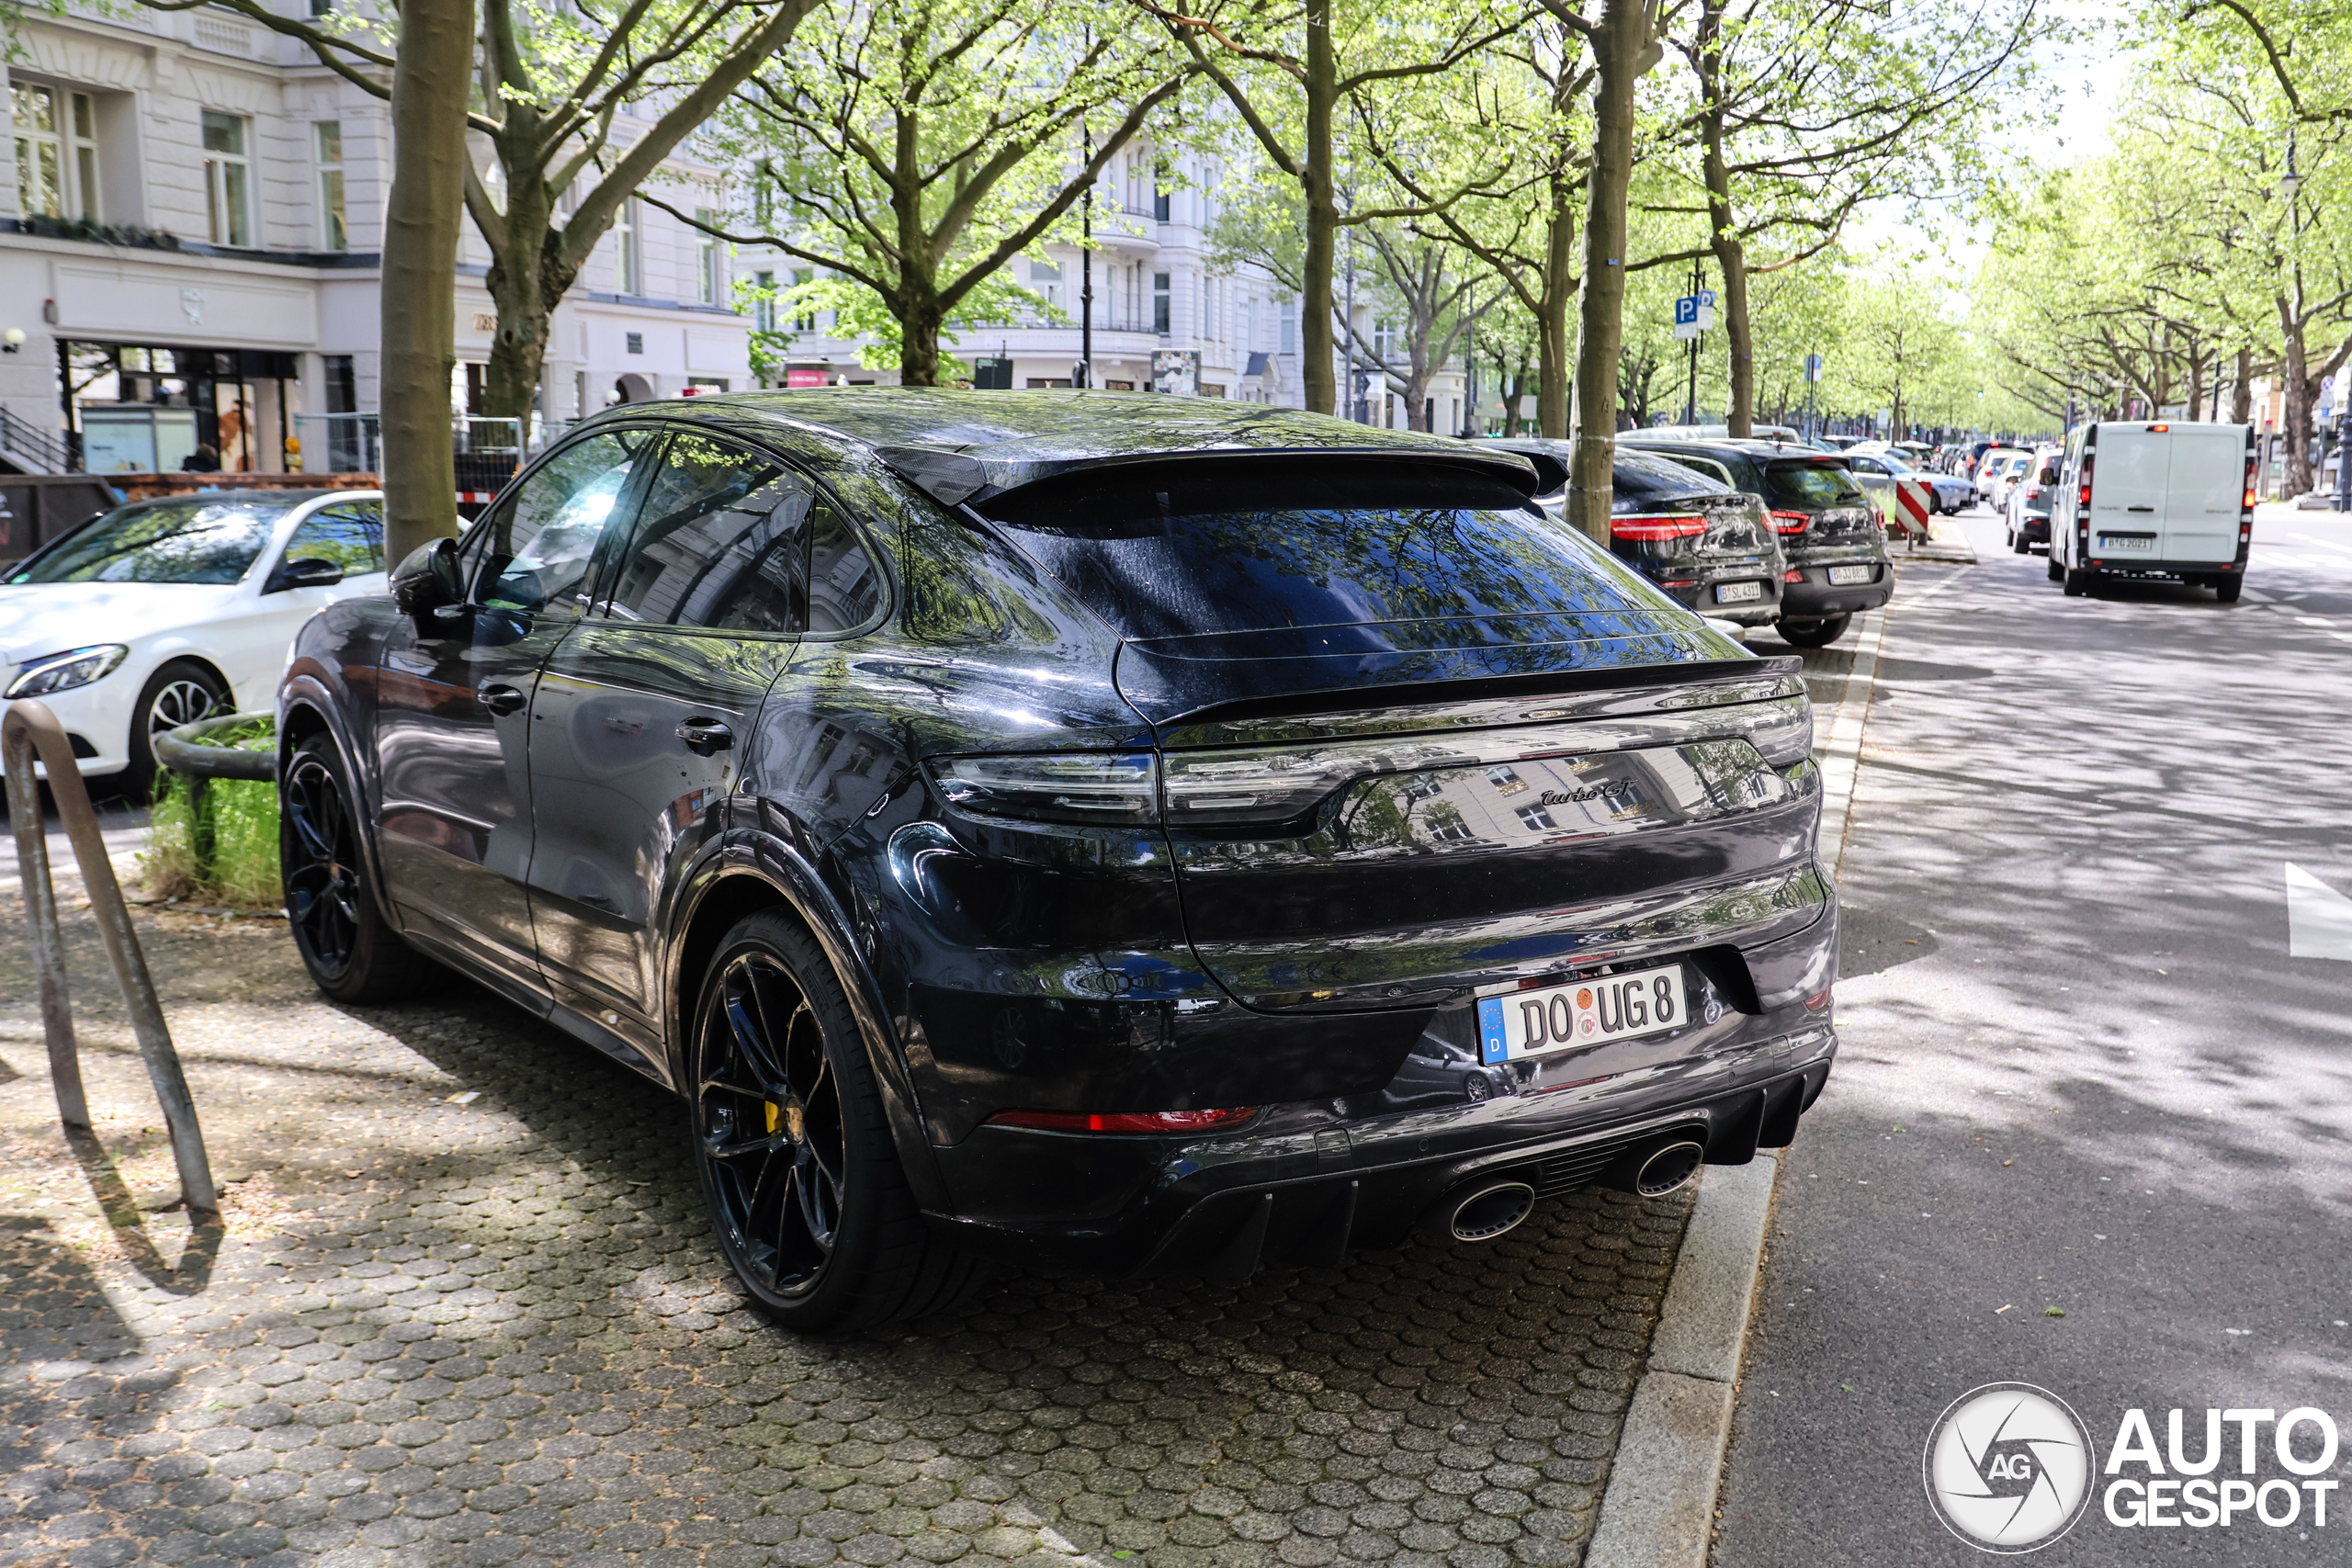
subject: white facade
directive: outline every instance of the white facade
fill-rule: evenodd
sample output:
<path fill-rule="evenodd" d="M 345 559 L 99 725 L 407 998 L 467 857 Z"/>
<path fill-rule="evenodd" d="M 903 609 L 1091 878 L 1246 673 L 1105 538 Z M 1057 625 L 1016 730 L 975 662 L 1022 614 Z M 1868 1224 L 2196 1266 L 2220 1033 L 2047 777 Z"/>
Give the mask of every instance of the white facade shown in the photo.
<path fill-rule="evenodd" d="M 1163 191 L 1154 186 L 1154 151 L 1139 142 L 1111 162 L 1095 191 L 1091 212 L 1092 383 L 1104 390 L 1177 391 L 1291 408 L 1305 406 L 1298 300 L 1259 265 L 1219 266 L 1214 262 L 1210 234 L 1227 170 L 1214 160 L 1182 159 L 1183 178 Z M 949 351 L 965 363 L 1009 359 L 1012 389 L 1069 386 L 1081 355 L 1085 259 L 1079 244 L 1046 244 L 1042 259 L 1023 257 L 1011 264 L 1013 282 L 1043 297 L 1068 318 L 962 328 Z M 860 367 L 861 341 L 831 335 L 830 313 L 818 313 L 805 331 L 777 322 L 791 337 L 786 363 L 797 384 L 895 383 L 897 372 Z M 1458 364 L 1431 377 L 1433 429 L 1451 434 L 1462 428 L 1464 379 Z M 788 257 L 746 252 L 735 264 L 747 276 L 770 273 L 781 287 L 813 276 L 813 268 Z M 1401 399 L 1373 377 L 1365 411 L 1369 423 L 1408 428 L 1410 417 Z M 1373 308 L 1360 301 L 1356 316 L 1367 338 L 1374 333 Z"/>
<path fill-rule="evenodd" d="M 21 330 L 26 341 L 0 359 L 0 403 L 16 425 L 57 437 L 73 424 L 156 425 L 159 467 L 186 452 L 188 414 L 140 415 L 140 406 L 187 409 L 223 452 L 223 468 L 266 471 L 342 467 L 356 451 L 322 452 L 322 414 L 371 414 L 377 407 L 379 249 L 390 173 L 387 106 L 317 64 L 307 47 L 226 14 L 132 12 L 102 19 L 18 11 L 18 58 L 0 62 L 0 108 L 11 124 L 0 150 L 0 332 Z M 537 412 L 551 424 L 605 406 L 620 376 L 634 371 L 656 395 L 751 386 L 747 319 L 734 312 L 725 258 L 707 256 L 688 228 L 651 207 L 637 204 L 628 233 L 606 235 L 554 318 Z M 456 321 L 460 367 L 488 361 L 495 310 L 481 283 L 489 253 L 469 225 L 461 253 Z M 716 187 L 716 172 L 678 164 L 663 197 L 691 209 L 695 181 Z M 36 232 L 84 218 L 115 231 L 111 237 Z M 453 413 L 465 414 L 469 378 L 462 367 L 453 384 Z"/>

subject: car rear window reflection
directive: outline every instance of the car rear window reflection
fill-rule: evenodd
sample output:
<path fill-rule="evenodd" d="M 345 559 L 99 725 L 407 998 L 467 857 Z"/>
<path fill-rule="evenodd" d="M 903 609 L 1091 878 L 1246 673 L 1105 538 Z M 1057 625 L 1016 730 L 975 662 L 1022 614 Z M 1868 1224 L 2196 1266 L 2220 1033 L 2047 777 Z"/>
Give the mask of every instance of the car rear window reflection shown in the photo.
<path fill-rule="evenodd" d="M 1767 499 L 1771 505 L 1803 510 L 1866 505 L 1862 491 L 1845 468 L 1833 462 L 1770 464 L 1766 470 Z"/>
<path fill-rule="evenodd" d="M 1499 479 L 1422 463 L 1243 458 L 1187 460 L 1086 470 L 1041 481 L 985 503 L 982 508 L 1088 606 L 1128 637 L 1145 638 L 1274 628 L 1521 614 L 1569 614 L 1654 609 L 1578 532 L 1544 514 Z"/>

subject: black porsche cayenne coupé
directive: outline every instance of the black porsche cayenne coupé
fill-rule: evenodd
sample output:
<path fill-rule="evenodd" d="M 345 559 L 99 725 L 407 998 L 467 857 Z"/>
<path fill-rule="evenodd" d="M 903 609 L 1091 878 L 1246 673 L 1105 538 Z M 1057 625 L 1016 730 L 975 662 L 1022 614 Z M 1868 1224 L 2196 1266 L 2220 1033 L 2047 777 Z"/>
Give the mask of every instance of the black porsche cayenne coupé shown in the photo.
<path fill-rule="evenodd" d="M 1819 795 L 1809 706 L 1792 660 L 1757 660 L 1529 501 L 1556 484 L 1551 459 L 1250 405 L 1137 395 L 889 389 L 747 395 L 624 407 L 586 422 L 520 475 L 469 532 L 403 562 L 389 596 L 339 604 L 304 628 L 280 695 L 285 874 L 295 941 L 320 987 L 349 1001 L 401 996 L 435 959 L 549 1019 L 684 1100 L 714 1224 L 746 1287 L 792 1325 L 854 1325 L 937 1309 L 966 1290 L 989 1257 L 1054 1257 L 1110 1273 L 1181 1268 L 1225 1280 L 1397 1241 L 1419 1224 L 1474 1240 L 1505 1232 L 1543 1198 L 1600 1180 L 1653 1192 L 1787 1141 L 1829 1072 L 1836 908 L 1814 850 Z"/>

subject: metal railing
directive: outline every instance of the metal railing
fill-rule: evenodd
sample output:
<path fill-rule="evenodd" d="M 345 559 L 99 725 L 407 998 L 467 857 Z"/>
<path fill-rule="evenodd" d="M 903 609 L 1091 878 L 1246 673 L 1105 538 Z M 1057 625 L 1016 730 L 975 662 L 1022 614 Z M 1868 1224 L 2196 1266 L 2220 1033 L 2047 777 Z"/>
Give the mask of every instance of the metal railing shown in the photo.
<path fill-rule="evenodd" d="M 67 433 L 41 428 L 12 414 L 5 405 L 0 405 L 0 447 L 40 466 L 40 471 L 61 475 L 77 470 L 72 442 Z"/>
<path fill-rule="evenodd" d="M 51 710 L 37 699 L 20 699 L 0 718 L 0 751 L 33 953 L 39 1004 L 61 1119 L 71 1134 L 94 1135 L 79 1065 L 39 788 L 33 770 L 37 752 L 70 840 L 109 961 L 122 992 L 139 1047 L 165 1120 L 181 1185 L 181 1201 L 189 1210 L 216 1215 L 220 1205 L 192 1099 L 69 738 Z"/>
<path fill-rule="evenodd" d="M 255 723 L 275 723 L 272 712 L 228 714 L 200 719 L 153 737 L 152 743 L 156 761 L 186 780 L 193 879 L 200 884 L 210 881 L 215 852 L 214 822 L 206 802 L 207 785 L 214 779 L 267 782 L 277 779 L 276 752 L 208 744 L 206 737 L 218 731 Z"/>
<path fill-rule="evenodd" d="M 298 413 L 292 416 L 295 435 L 301 441 L 302 471 L 323 473 L 381 473 L 381 439 L 379 414 L 355 413 Z"/>

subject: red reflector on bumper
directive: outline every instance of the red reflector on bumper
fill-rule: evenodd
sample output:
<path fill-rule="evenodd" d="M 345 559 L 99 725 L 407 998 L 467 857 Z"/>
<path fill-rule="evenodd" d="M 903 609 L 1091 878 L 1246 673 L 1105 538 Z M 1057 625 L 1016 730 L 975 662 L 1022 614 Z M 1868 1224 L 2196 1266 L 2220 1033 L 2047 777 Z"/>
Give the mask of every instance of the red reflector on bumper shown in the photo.
<path fill-rule="evenodd" d="M 1802 570 L 1797 569 L 1789 569 L 1784 575 L 1784 581 L 1788 583 L 1801 583 L 1805 581 Z"/>
<path fill-rule="evenodd" d="M 1238 1124 L 1258 1114 L 1257 1106 L 1210 1110 L 1119 1113 L 1092 1113 L 1024 1110 L 1001 1111 L 989 1118 L 988 1124 L 1043 1130 L 1124 1134 L 1164 1134 L 1208 1131 Z"/>

